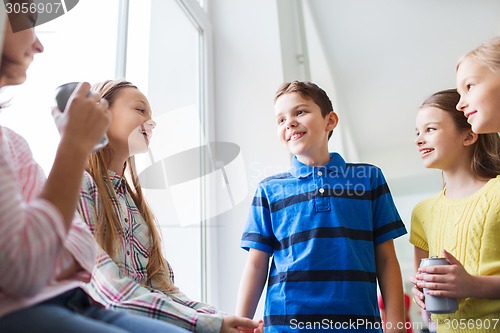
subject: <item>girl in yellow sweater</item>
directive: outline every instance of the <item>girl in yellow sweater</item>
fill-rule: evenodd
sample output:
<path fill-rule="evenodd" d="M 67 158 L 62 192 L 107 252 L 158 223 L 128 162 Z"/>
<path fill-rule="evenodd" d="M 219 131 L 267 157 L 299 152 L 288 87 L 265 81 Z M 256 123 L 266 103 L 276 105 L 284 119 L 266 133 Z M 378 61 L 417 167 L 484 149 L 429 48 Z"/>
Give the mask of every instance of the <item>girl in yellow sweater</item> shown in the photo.
<path fill-rule="evenodd" d="M 410 240 L 415 250 L 415 265 L 417 273 L 412 282 L 416 285 L 413 289 L 414 301 L 425 311 L 425 296 L 421 288 L 428 288 L 428 295 L 458 298 L 460 308 L 453 314 L 432 315 L 439 333 L 457 332 L 468 333 L 500 332 L 500 249 L 498 245 L 500 235 L 500 138 L 497 133 L 491 134 L 477 134 L 473 132 L 464 114 L 455 110 L 460 97 L 455 88 L 435 93 L 422 104 L 417 115 L 416 123 L 417 137 L 415 141 L 425 167 L 443 170 L 445 185 L 441 192 L 419 203 L 413 210 Z M 421 259 L 431 256 L 444 256 L 451 265 L 418 268 Z"/>

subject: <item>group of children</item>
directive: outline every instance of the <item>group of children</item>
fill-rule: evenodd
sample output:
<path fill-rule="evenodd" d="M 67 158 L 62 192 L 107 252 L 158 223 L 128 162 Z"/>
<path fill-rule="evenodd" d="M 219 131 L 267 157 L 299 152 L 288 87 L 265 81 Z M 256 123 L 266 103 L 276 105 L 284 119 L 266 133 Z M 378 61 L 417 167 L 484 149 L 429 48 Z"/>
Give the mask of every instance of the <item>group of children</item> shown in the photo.
<path fill-rule="evenodd" d="M 392 240 L 406 233 L 381 169 L 369 164 L 348 163 L 339 154 L 328 152 L 328 141 L 339 120 L 326 93 L 314 83 L 296 81 L 282 84 L 275 97 L 275 113 L 278 138 L 293 156 L 291 170 L 264 179 L 257 188 L 240 245 L 250 253 L 241 279 L 236 315 L 228 315 L 207 304 L 191 300 L 175 286 L 173 270 L 163 255 L 154 216 L 144 198 L 135 168 L 134 155 L 146 151 L 155 126 L 148 100 L 130 81 L 104 81 L 92 87 L 86 83 L 80 84 L 60 120 L 61 139 L 53 167 L 47 179 L 43 176 L 26 143 L 20 136 L 4 127 L 0 127 L 0 248 L 0 331 L 5 332 L 239 332 L 291 332 L 295 331 L 406 332 L 402 278 Z M 496 332 L 500 330 L 500 249 L 493 244 L 500 231 L 500 118 L 500 39 L 494 39 L 466 55 L 457 65 L 457 89 L 443 90 L 432 95 L 421 105 L 416 117 L 416 143 L 425 167 L 443 170 L 445 185 L 440 193 L 419 203 L 413 211 L 410 241 L 415 247 L 416 276 L 412 278 L 414 301 L 425 311 L 424 286 L 430 295 L 453 297 L 460 301 L 457 313 L 435 316 L 438 332 Z M 22 84 L 34 55 L 44 50 L 34 32 L 33 27 L 14 33 L 7 21 L 0 73 L 0 87 Z M 451 265 L 418 268 L 420 258 L 443 255 Z M 266 299 L 263 322 L 251 321 L 267 281 Z M 105 131 L 110 143 L 100 152 L 91 151 Z M 377 299 L 377 285 L 382 296 L 385 310 L 382 326 Z M 8 21 L 23 20 L 33 23 L 29 15 L 11 13 Z M 465 327 L 452 323 L 467 320 Z"/>
<path fill-rule="evenodd" d="M 446 90 L 433 94 L 421 105 L 417 117 L 417 144 L 425 166 L 442 170 L 446 184 L 440 193 L 418 204 L 413 211 L 410 241 L 415 247 L 415 267 L 418 274 L 411 280 L 415 285 L 413 289 L 414 301 L 425 310 L 425 296 L 422 288 L 427 288 L 428 295 L 458 298 L 459 309 L 453 314 L 433 316 L 437 332 L 500 332 L 500 248 L 495 244 L 500 230 L 500 140 L 498 134 L 500 128 L 500 38 L 496 37 L 465 55 L 457 65 L 457 89 Z M 440 256 L 446 258 L 451 265 L 419 268 L 420 259 L 428 256 Z"/>
<path fill-rule="evenodd" d="M 325 330 L 356 332 L 381 332 L 380 327 L 373 323 L 380 318 L 376 303 L 376 282 L 378 282 L 384 303 L 384 332 L 406 332 L 413 328 L 404 321 L 404 301 L 398 262 L 394 254 L 393 239 L 407 232 L 400 220 L 381 171 L 372 165 L 347 163 L 337 154 L 328 152 L 327 144 L 330 133 L 339 121 L 324 90 L 309 82 L 290 82 L 279 89 L 274 103 L 279 139 L 294 156 L 290 171 L 267 178 L 260 183 L 256 192 L 241 244 L 242 248 L 249 250 L 249 257 L 241 282 L 237 313 L 252 319 L 268 273 L 268 265 L 271 257 L 264 317 L 265 332 L 285 332 L 292 324 L 303 323 L 304 331 Z M 425 287 L 428 295 L 458 298 L 460 308 L 455 313 L 432 316 L 438 332 L 500 332 L 500 248 L 494 244 L 500 231 L 500 115 L 500 38 L 492 40 L 466 55 L 457 66 L 457 88 L 437 92 L 422 103 L 416 117 L 416 144 L 425 167 L 442 170 L 446 185 L 440 193 L 417 204 L 412 214 L 410 242 L 414 245 L 416 277 L 412 277 L 414 300 L 425 312 Z M 445 257 L 450 265 L 419 268 L 421 259 L 434 256 Z M 362 194 L 353 190 L 357 187 L 365 189 Z"/>

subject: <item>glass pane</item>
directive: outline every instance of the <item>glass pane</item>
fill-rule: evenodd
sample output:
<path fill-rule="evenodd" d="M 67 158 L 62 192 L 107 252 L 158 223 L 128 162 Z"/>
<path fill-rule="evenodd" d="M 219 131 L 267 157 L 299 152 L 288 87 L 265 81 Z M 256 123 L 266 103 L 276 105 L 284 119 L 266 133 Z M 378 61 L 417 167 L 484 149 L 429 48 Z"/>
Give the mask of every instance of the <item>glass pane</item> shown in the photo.
<path fill-rule="evenodd" d="M 148 95 L 153 111 L 153 118 L 157 124 L 151 141 L 149 154 L 137 156 L 136 160 L 141 182 L 148 200 L 162 229 L 164 243 L 165 255 L 173 267 L 176 275 L 176 284 L 181 290 L 194 299 L 201 300 L 201 255 L 200 228 L 203 184 L 201 168 L 203 147 L 206 143 L 200 118 L 200 42 L 201 34 L 175 0 L 152 0 L 146 10 L 142 0 L 131 0 L 127 63 L 127 78 L 136 84 Z M 150 27 L 145 24 L 145 17 L 150 17 Z"/>
<path fill-rule="evenodd" d="M 0 112 L 0 120 L 3 125 L 10 127 L 22 134 L 28 141 L 34 153 L 35 158 L 42 166 L 47 174 L 51 167 L 59 139 L 59 135 L 51 117 L 51 108 L 56 87 L 63 83 L 70 81 L 88 81 L 92 83 L 100 80 L 114 78 L 116 51 L 118 8 L 119 0 L 82 0 L 72 9 L 65 14 L 51 21 L 36 27 L 36 32 L 45 49 L 42 54 L 35 55 L 35 59 L 28 71 L 28 79 L 23 85 L 11 88 L 7 91 L 2 93 L 2 99 L 13 97 L 8 106 Z"/>

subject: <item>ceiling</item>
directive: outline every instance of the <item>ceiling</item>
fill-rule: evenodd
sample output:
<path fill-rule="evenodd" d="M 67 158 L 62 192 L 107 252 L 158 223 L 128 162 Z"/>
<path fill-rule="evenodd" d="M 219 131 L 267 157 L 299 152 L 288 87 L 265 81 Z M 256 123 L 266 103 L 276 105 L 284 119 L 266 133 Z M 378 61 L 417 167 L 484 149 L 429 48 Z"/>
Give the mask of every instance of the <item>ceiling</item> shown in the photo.
<path fill-rule="evenodd" d="M 307 43 L 311 80 L 317 82 L 326 73 L 331 79 L 331 85 L 325 88 L 332 98 L 335 109 L 339 115 L 345 142 L 351 143 L 344 146 L 348 158 L 377 164 L 393 179 L 392 184 L 401 191 L 411 187 L 412 191 L 427 188 L 427 182 L 436 180 L 423 168 L 413 142 L 415 135 L 415 117 L 419 104 L 433 92 L 455 86 L 455 66 L 458 59 L 465 53 L 491 37 L 500 34 L 500 1 L 495 0 L 305 0 L 301 2 L 306 33 L 303 45 Z"/>

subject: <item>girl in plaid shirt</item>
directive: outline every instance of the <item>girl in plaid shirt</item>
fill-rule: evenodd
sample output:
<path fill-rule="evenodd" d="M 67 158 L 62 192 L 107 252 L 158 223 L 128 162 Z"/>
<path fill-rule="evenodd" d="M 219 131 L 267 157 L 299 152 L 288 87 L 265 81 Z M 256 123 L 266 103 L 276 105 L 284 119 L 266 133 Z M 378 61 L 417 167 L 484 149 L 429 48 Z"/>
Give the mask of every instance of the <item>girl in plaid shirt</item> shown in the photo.
<path fill-rule="evenodd" d="M 143 196 L 134 165 L 134 154 L 146 152 L 155 124 L 151 117 L 151 108 L 147 99 L 132 83 L 121 80 L 101 82 L 92 88 L 109 102 L 112 119 L 108 132 L 109 144 L 104 150 L 91 154 L 81 190 L 79 210 L 84 221 L 88 224 L 100 247 L 96 266 L 91 282 L 88 287 L 90 293 L 110 309 L 126 311 L 164 320 L 194 332 L 216 333 L 221 332 L 238 332 L 246 327 L 252 331 L 258 324 L 248 319 L 224 314 L 210 305 L 191 300 L 175 287 L 172 269 L 161 253 L 161 242 L 155 223 L 154 217 Z M 129 173 L 132 184 L 124 177 L 125 173 Z"/>

